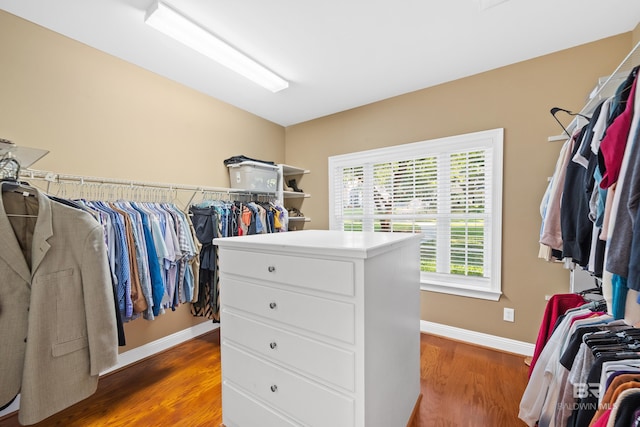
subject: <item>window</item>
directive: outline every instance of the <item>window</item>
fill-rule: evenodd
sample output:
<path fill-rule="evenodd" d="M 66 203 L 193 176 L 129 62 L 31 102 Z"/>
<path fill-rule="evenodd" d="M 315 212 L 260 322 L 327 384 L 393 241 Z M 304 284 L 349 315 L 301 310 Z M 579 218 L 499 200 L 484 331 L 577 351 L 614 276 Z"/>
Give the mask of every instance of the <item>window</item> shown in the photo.
<path fill-rule="evenodd" d="M 494 300 L 498 300 L 501 294 L 501 238 L 503 129 L 486 131 L 330 157 L 329 162 L 330 192 L 330 226 L 331 230 L 423 233 L 420 248 L 422 289 Z"/>

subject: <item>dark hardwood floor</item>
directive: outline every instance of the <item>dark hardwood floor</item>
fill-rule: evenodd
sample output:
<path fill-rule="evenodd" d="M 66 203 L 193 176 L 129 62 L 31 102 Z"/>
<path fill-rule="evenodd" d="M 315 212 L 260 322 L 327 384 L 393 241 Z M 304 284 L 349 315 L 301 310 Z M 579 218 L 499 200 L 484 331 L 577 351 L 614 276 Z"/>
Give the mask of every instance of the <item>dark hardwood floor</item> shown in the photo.
<path fill-rule="evenodd" d="M 221 424 L 221 402 L 219 332 L 215 331 L 192 340 L 100 379 L 98 390 L 93 396 L 35 425 L 37 427 L 61 426 L 68 427 L 128 427 L 132 426 L 151 427 L 196 427 L 200 426 L 217 427 Z M 524 425 L 517 417 L 519 401 L 526 386 L 528 370 L 522 356 L 512 355 L 439 337 L 422 334 L 421 339 L 421 386 L 423 395 L 414 427 L 515 427 Z M 20 427 L 16 414 L 0 419 L 0 427 Z"/>
<path fill-rule="evenodd" d="M 517 427 L 526 425 L 517 417 L 521 397 L 526 387 L 528 379 L 528 368 L 524 363 L 524 356 L 510 354 L 430 335 L 421 334 L 421 388 L 423 395 L 419 410 L 419 416 L 413 427 Z"/>

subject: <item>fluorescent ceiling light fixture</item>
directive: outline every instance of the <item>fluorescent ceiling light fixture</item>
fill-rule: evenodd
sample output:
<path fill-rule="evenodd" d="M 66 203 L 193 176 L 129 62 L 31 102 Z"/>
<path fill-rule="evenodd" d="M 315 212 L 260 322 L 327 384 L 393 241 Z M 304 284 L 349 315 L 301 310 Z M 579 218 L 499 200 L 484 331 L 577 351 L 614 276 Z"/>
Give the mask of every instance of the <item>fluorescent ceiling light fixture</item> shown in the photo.
<path fill-rule="evenodd" d="M 483 11 L 489 9 L 498 5 L 504 3 L 509 0 L 478 0 L 478 3 L 480 11 Z"/>
<path fill-rule="evenodd" d="M 164 2 L 160 1 L 155 1 L 148 10 L 144 21 L 152 27 L 204 55 L 273 92 L 277 92 L 288 87 L 290 83 L 229 45 Z"/>

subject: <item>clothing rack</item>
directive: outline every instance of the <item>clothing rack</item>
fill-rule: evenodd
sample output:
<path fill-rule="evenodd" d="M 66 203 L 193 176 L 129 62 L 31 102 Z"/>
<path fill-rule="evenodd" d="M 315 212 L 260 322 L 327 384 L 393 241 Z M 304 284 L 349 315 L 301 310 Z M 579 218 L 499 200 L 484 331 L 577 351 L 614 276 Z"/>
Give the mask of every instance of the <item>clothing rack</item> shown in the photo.
<path fill-rule="evenodd" d="M 566 141 L 583 128 L 604 101 L 615 96 L 620 91 L 627 80 L 633 76 L 634 69 L 640 64 L 640 42 L 638 42 L 617 67 L 608 77 L 599 79 L 598 85 L 589 95 L 585 104 L 578 114 L 561 108 L 553 108 L 549 111 L 557 121 L 555 114 L 560 111 L 564 112 L 574 117 L 570 124 L 562 129 L 566 131 L 561 135 L 549 138 L 549 142 L 561 140 Z M 595 277 L 595 290 L 602 291 L 601 281 L 592 274 L 576 266 L 572 266 L 572 252 L 581 252 L 570 245 L 569 260 L 565 260 L 565 266 L 571 269 L 570 276 L 570 287 L 571 293 L 580 293 L 586 290 L 593 290 Z M 618 318 L 620 314 L 620 306 L 624 304 L 619 297 L 615 302 L 609 293 L 607 297 L 608 302 L 614 301 L 608 309 Z M 571 159 L 568 164 L 573 164 Z M 630 88 L 624 88 L 627 92 Z M 587 261 L 582 258 L 582 262 Z"/>
<path fill-rule="evenodd" d="M 585 116 L 590 116 L 599 104 L 606 99 L 613 96 L 619 85 L 623 82 L 634 67 L 640 64 L 640 42 L 638 42 L 614 71 L 591 92 L 585 105 L 566 128 L 566 130 L 569 134 L 563 132 L 561 135 L 553 136 L 548 138 L 549 142 L 554 141 L 565 140 L 570 137 L 573 132 L 583 124 L 585 119 L 581 118 L 580 115 Z"/>
<path fill-rule="evenodd" d="M 120 194 L 128 190 L 134 193 L 139 190 L 164 191 L 171 193 L 179 191 L 193 192 L 186 206 L 189 206 L 198 194 L 207 195 L 212 195 L 230 200 L 252 200 L 267 201 L 271 200 L 275 197 L 275 193 L 249 191 L 242 189 L 236 189 L 224 187 L 214 187 L 189 185 L 169 183 L 140 181 L 90 176 L 63 174 L 47 171 L 28 169 L 20 169 L 20 178 L 27 180 L 41 180 L 47 183 L 46 190 L 47 194 L 51 192 L 51 184 L 58 184 L 62 189 L 67 184 L 73 184 L 82 186 L 86 185 L 111 186 L 117 186 Z"/>

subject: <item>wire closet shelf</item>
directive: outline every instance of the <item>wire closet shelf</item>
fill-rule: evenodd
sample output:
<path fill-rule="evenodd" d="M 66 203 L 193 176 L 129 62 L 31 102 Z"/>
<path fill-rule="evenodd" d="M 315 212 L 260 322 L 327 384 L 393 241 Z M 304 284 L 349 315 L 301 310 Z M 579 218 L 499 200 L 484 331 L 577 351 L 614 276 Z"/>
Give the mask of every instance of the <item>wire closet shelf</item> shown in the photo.
<path fill-rule="evenodd" d="M 606 99 L 613 96 L 619 85 L 624 81 L 635 66 L 640 65 L 640 42 L 638 42 L 613 72 L 607 78 L 601 78 L 596 87 L 592 90 L 584 107 L 580 110 L 579 114 L 586 116 L 590 116 L 599 104 Z M 569 133 L 573 133 L 585 120 L 577 115 L 566 128 Z M 563 134 L 549 138 L 550 141 L 565 140 L 571 135 Z"/>
<path fill-rule="evenodd" d="M 49 171 L 29 169 L 20 169 L 20 178 L 30 182 L 35 180 L 44 184 L 43 192 L 61 197 L 89 198 L 114 200 L 121 199 L 126 199 L 146 201 L 158 201 L 171 202 L 190 196 L 184 207 L 188 207 L 200 195 L 202 199 L 212 199 L 246 201 L 254 200 L 263 201 L 272 201 L 276 193 L 261 192 L 223 187 L 200 186 L 158 182 L 152 182 L 79 175 L 61 174 Z"/>

